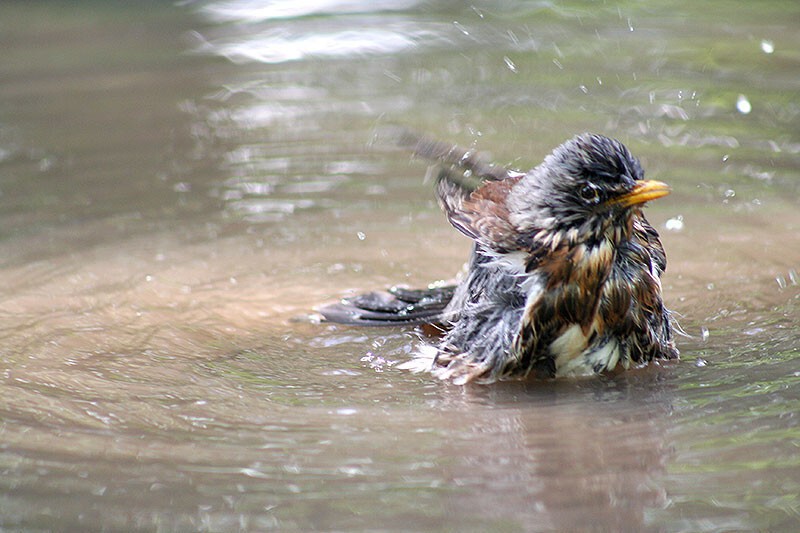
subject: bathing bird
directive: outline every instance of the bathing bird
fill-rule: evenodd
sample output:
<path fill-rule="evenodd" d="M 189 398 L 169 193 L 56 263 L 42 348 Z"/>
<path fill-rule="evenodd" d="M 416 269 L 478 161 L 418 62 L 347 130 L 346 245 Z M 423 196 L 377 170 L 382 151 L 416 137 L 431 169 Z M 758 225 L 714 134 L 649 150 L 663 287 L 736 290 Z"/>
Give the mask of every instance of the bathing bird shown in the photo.
<path fill-rule="evenodd" d="M 668 195 L 671 189 L 663 182 L 645 179 L 640 163 L 620 141 L 590 132 L 578 135 L 554 149 L 540 164 L 527 173 L 493 163 L 481 153 L 404 130 L 392 134 L 396 143 L 411 150 L 415 157 L 430 160 L 437 200 L 451 225 L 474 242 L 470 257 L 460 280 L 450 285 L 435 285 L 416 290 L 398 287 L 348 298 L 317 309 L 325 321 L 354 325 L 393 326 L 434 324 L 442 333 L 437 340 L 425 345 L 402 367 L 433 372 L 437 376 L 460 384 L 529 377 L 550 378 L 600 374 L 644 365 L 652 361 L 679 358 L 673 339 L 673 318 L 663 304 L 661 278 L 666 268 L 666 255 L 658 234 L 642 213 L 644 203 Z"/>

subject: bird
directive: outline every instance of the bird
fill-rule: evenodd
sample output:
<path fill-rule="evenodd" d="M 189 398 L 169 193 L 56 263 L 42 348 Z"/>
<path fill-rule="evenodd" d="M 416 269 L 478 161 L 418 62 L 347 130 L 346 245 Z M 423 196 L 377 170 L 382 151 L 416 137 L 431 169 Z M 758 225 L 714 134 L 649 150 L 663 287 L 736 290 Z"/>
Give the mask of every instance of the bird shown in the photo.
<path fill-rule="evenodd" d="M 647 365 L 650 361 L 679 359 L 679 352 L 673 340 L 674 318 L 663 302 L 661 278 L 666 269 L 666 255 L 658 233 L 643 215 L 644 203 L 669 195 L 671 187 L 660 181 L 645 179 L 641 164 L 620 141 L 598 134 L 580 133 L 557 147 L 537 167 L 525 172 L 491 162 L 483 153 L 404 130 L 390 134 L 398 145 L 411 150 L 414 157 L 430 160 L 429 175 L 434 179 L 437 201 L 451 225 L 474 242 L 463 274 L 455 283 L 414 289 L 400 287 L 358 295 L 317 309 L 323 321 L 353 325 L 393 326 L 410 325 L 434 325 L 441 333 L 437 341 L 425 344 L 402 368 L 430 371 L 439 378 L 461 384 L 525 378 L 541 379 L 600 375 Z"/>

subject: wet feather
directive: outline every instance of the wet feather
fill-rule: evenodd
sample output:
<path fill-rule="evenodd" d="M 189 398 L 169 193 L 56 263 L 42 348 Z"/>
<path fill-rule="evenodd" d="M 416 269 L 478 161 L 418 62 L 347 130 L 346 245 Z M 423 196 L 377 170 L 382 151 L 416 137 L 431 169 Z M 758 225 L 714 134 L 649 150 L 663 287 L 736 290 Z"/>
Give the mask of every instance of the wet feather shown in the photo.
<path fill-rule="evenodd" d="M 666 256 L 656 230 L 646 221 L 640 204 L 668 193 L 665 184 L 644 180 L 640 164 L 620 142 L 601 136 L 584 133 L 558 147 L 539 166 L 525 173 L 492 164 L 479 153 L 404 132 L 399 135 L 399 144 L 411 148 L 415 155 L 436 161 L 436 196 L 447 218 L 456 229 L 476 242 L 465 275 L 457 285 L 448 289 L 449 303 L 434 299 L 439 308 L 412 302 L 405 312 L 420 320 L 433 318 L 423 313 L 431 311 L 447 331 L 433 349 L 425 348 L 419 356 L 425 363 L 408 365 L 431 369 L 436 376 L 459 383 L 484 382 L 534 375 L 540 377 L 595 374 L 656 359 L 671 359 L 679 356 L 672 340 L 671 316 L 662 303 L 660 277 L 666 269 Z"/>

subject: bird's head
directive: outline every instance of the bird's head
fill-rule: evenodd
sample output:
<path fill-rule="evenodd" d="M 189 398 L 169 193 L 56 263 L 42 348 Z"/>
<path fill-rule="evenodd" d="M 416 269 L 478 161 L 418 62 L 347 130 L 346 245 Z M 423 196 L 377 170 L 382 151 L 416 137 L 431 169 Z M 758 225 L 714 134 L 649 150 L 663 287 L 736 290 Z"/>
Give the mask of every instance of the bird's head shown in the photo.
<path fill-rule="evenodd" d="M 669 187 L 661 182 L 643 179 L 643 171 L 639 163 L 621 142 L 600 135 L 581 134 L 559 146 L 541 164 L 526 175 L 508 195 L 509 219 L 523 232 L 543 232 L 582 242 L 600 238 L 615 226 L 623 226 L 632 212 L 646 202 L 669 194 Z"/>

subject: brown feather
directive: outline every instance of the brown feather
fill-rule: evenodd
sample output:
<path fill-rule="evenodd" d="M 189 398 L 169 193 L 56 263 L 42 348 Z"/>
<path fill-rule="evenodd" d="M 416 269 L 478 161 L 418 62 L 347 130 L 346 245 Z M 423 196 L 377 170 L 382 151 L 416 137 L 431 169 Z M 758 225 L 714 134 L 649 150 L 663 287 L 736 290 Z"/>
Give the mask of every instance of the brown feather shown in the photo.
<path fill-rule="evenodd" d="M 518 232 L 509 219 L 509 212 L 505 200 L 509 192 L 522 176 L 513 176 L 501 181 L 486 182 L 479 188 L 473 191 L 466 197 L 459 195 L 448 182 L 442 181 L 437 189 L 441 204 L 450 222 L 463 233 L 491 249 L 501 252 L 507 252 L 519 248 L 517 239 Z"/>

